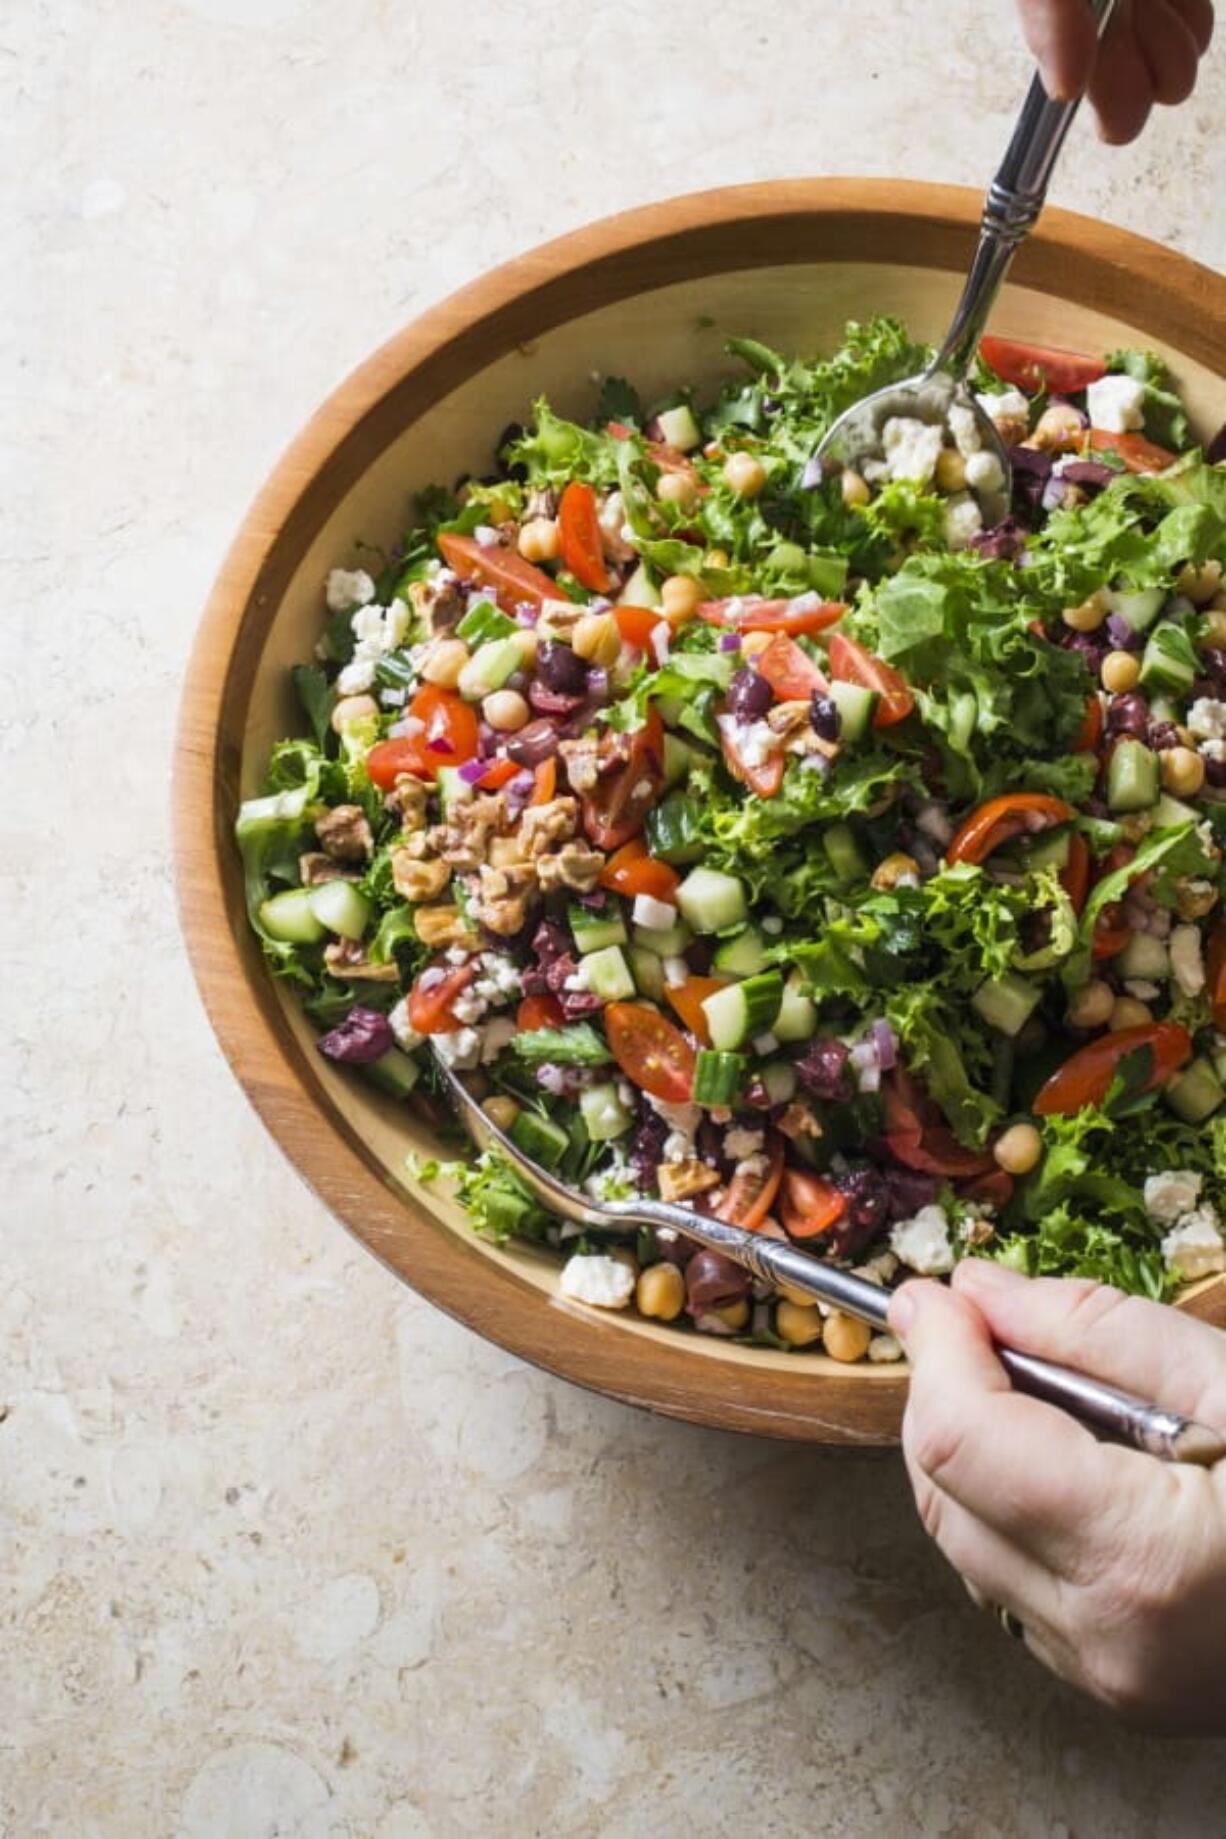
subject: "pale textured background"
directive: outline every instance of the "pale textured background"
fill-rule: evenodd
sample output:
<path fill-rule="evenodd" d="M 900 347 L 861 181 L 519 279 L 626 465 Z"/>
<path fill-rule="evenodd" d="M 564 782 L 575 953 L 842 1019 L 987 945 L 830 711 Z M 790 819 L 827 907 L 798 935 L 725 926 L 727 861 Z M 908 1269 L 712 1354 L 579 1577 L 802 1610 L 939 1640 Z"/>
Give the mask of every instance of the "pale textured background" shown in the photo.
<path fill-rule="evenodd" d="M 973 1610 L 919 1533 L 896 1461 L 837 1459 L 689 1429 L 590 1398 L 483 1345 L 393 1283 L 298 1184 L 234 1087 L 204 1022 L 178 945 L 168 865 L 167 785 L 175 699 L 196 616 L 227 539 L 279 450 L 330 386 L 405 319 L 495 261 L 588 218 L 683 189 L 802 171 L 868 172 L 981 182 L 995 160 L 1026 71 L 1005 0 L 863 0 L 770 11 L 741 0 L 592 0 L 582 9 L 489 0 L 9 0 L 0 6 L 3 346 L 3 739 L 4 1267 L 1 1273 L 0 1834 L 11 1839 L 417 1839 L 749 1834 L 944 1839 L 1214 1839 L 1226 1832 L 1222 1746 L 1176 1749 L 1137 1741 L 1053 1687 Z M 1139 148 L 1112 153 L 1077 135 L 1059 198 L 1226 264 L 1220 156 L 1226 57 L 1219 55 L 1197 104 L 1156 122 Z"/>

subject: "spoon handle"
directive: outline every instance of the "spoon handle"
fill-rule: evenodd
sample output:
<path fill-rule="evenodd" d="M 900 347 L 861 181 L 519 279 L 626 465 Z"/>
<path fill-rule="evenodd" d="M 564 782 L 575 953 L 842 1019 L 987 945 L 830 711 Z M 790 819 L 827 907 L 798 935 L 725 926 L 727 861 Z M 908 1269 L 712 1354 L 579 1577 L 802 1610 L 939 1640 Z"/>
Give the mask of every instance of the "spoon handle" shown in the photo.
<path fill-rule="evenodd" d="M 931 368 L 960 380 L 965 377 L 1013 257 L 1039 218 L 1060 152 L 1081 100 L 1052 101 L 1037 74 L 1031 85 L 1005 156 L 988 190 L 975 257 L 949 333 Z M 1117 0 L 1090 0 L 1100 40 L 1108 29 Z"/>

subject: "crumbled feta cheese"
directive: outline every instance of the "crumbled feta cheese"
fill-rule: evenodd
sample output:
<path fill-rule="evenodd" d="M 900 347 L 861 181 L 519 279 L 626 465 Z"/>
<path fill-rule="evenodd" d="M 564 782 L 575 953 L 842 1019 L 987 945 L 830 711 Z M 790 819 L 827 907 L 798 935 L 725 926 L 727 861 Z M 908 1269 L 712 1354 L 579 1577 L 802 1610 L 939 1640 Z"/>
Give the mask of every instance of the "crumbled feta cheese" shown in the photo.
<path fill-rule="evenodd" d="M 784 921 L 778 915 L 766 915 L 760 921 L 762 931 L 772 936 L 776 936 L 782 933 Z"/>
<path fill-rule="evenodd" d="M 898 1269 L 899 1261 L 891 1251 L 886 1250 L 878 1253 L 861 1265 L 854 1267 L 854 1274 L 881 1287 L 891 1281 Z"/>
<path fill-rule="evenodd" d="M 1144 425 L 1145 386 L 1129 376 L 1112 374 L 1090 384 L 1086 392 L 1087 410 L 1092 428 L 1115 433 L 1122 433 L 1142 429 Z"/>
<path fill-rule="evenodd" d="M 1226 739 L 1226 702 L 1211 697 L 1200 697 L 1194 701 L 1187 712 L 1186 726 L 1196 739 L 1217 740 Z"/>
<path fill-rule="evenodd" d="M 374 682 L 375 664 L 373 659 L 355 659 L 341 669 L 337 679 L 337 690 L 341 696 L 361 694 L 369 690 Z"/>
<path fill-rule="evenodd" d="M 519 994 L 521 987 L 520 973 L 510 958 L 497 953 L 485 953 L 480 958 L 480 973 L 473 986 L 474 990 L 489 1003 L 497 1005 Z"/>
<path fill-rule="evenodd" d="M 1183 1215 L 1192 1211 L 1198 1204 L 1202 1182 L 1201 1175 L 1191 1171 L 1172 1170 L 1149 1176 L 1144 1181 L 1143 1195 L 1146 1212 L 1153 1221 L 1163 1224 L 1173 1224 Z"/>
<path fill-rule="evenodd" d="M 779 1049 L 779 1042 L 774 1033 L 768 1031 L 753 1038 L 752 1044 L 755 1054 L 761 1057 L 768 1057 Z"/>
<path fill-rule="evenodd" d="M 729 714 L 718 718 L 719 726 L 729 739 L 744 766 L 751 769 L 762 766 L 771 754 L 781 747 L 784 737 L 779 734 L 765 721 L 742 724 Z"/>
<path fill-rule="evenodd" d="M 406 1052 L 411 1052 L 422 1044 L 424 1037 L 413 1028 L 408 1017 L 408 998 L 401 998 L 388 1013 L 388 1021 L 398 1045 Z"/>
<path fill-rule="evenodd" d="M 950 408 L 947 419 L 949 428 L 959 452 L 968 459 L 982 450 L 982 439 L 978 422 L 973 410 L 964 404 L 954 403 Z"/>
<path fill-rule="evenodd" d="M 559 1277 L 559 1293 L 568 1298 L 597 1308 L 622 1309 L 629 1304 L 635 1288 L 635 1275 L 627 1264 L 608 1256 L 577 1254 L 569 1259 Z"/>
<path fill-rule="evenodd" d="M 910 417 L 891 417 L 886 422 L 882 434 L 884 452 L 893 479 L 925 485 L 931 482 L 943 443 L 942 428 Z"/>
<path fill-rule="evenodd" d="M 476 1066 L 480 1059 L 483 1042 L 481 1032 L 473 1026 L 466 1026 L 457 1030 L 434 1034 L 430 1039 L 445 1064 L 453 1070 L 467 1070 Z"/>
<path fill-rule="evenodd" d="M 407 692 L 405 688 L 390 687 L 381 690 L 379 700 L 382 706 L 389 709 L 401 708 L 407 699 Z"/>
<path fill-rule="evenodd" d="M 677 924 L 678 911 L 675 905 L 660 900 L 648 894 L 640 894 L 635 897 L 632 916 L 634 925 L 657 930 L 668 930 Z"/>
<path fill-rule="evenodd" d="M 985 392 L 977 396 L 978 403 L 996 427 L 1020 420 L 1029 422 L 1030 405 L 1026 395 L 1012 387 L 1000 392 Z"/>
<path fill-rule="evenodd" d="M 672 1129 L 683 1132 L 690 1138 L 694 1136 L 702 1117 L 701 1108 L 695 1104 L 673 1103 L 658 1099 L 649 1093 L 644 1093 L 647 1103 Z"/>
<path fill-rule="evenodd" d="M 581 959 L 575 972 L 565 979 L 563 987 L 565 991 L 572 993 L 580 993 L 589 991 L 588 968 L 587 959 Z"/>
<path fill-rule="evenodd" d="M 1168 1269 L 1176 1273 L 1185 1281 L 1192 1281 L 1226 1270 L 1226 1244 L 1223 1240 L 1218 1217 L 1214 1209 L 1207 1206 L 1183 1215 L 1174 1229 L 1165 1236 L 1162 1242 L 1163 1255 Z"/>
<path fill-rule="evenodd" d="M 974 537 L 980 534 L 984 528 L 982 512 L 976 499 L 969 491 L 952 495 L 946 502 L 944 510 L 944 533 L 947 546 L 952 549 L 965 549 L 969 547 Z"/>
<path fill-rule="evenodd" d="M 882 460 L 873 460 L 869 459 L 862 465 L 861 472 L 866 482 L 870 484 L 881 484 L 887 482 L 891 476 L 891 468 L 889 462 Z"/>
<path fill-rule="evenodd" d="M 1004 473 L 997 455 L 989 451 L 981 451 L 970 456 L 966 463 L 966 477 L 968 485 L 975 491 L 981 493 L 996 493 L 1003 487 Z"/>
<path fill-rule="evenodd" d="M 734 1174 L 749 1180 L 755 1180 L 766 1175 L 770 1166 L 769 1158 L 761 1151 L 736 1162 Z"/>
<path fill-rule="evenodd" d="M 484 548 L 490 548 L 498 546 L 500 539 L 497 530 L 487 525 L 479 525 L 474 528 L 473 535 L 478 544 Z"/>
<path fill-rule="evenodd" d="M 670 956 L 663 959 L 663 974 L 666 985 L 671 988 L 676 988 L 686 983 L 690 977 L 689 968 L 684 958 L 679 956 Z"/>
<path fill-rule="evenodd" d="M 900 1221 L 893 1226 L 890 1237 L 891 1248 L 900 1261 L 918 1274 L 931 1276 L 945 1274 L 954 1267 L 954 1253 L 949 1234 L 949 1221 L 942 1206 L 934 1204 L 922 1208 L 913 1218 Z"/>
<path fill-rule="evenodd" d="M 900 1361 L 903 1357 L 903 1349 L 901 1344 L 892 1334 L 882 1333 L 873 1336 L 870 1340 L 867 1351 L 869 1361 L 875 1363 L 886 1363 Z"/>
<path fill-rule="evenodd" d="M 1141 1002 L 1150 1002 L 1155 1000 L 1161 993 L 1158 985 L 1143 979 L 1127 979 L 1124 983 L 1124 989 L 1127 995 Z"/>
<path fill-rule="evenodd" d="M 662 1161 L 666 1163 L 683 1162 L 691 1157 L 693 1150 L 693 1138 L 682 1131 L 675 1130 L 670 1132 L 665 1141 L 662 1151 Z"/>
<path fill-rule="evenodd" d="M 761 1130 L 754 1130 L 736 1126 L 726 1132 L 723 1143 L 724 1153 L 734 1160 L 740 1160 L 760 1152 L 763 1148 L 764 1134 Z"/>
<path fill-rule="evenodd" d="M 508 1016 L 494 1018 L 485 1024 L 482 1033 L 482 1042 L 480 1058 L 482 1065 L 489 1064 L 500 1054 L 514 1037 L 517 1030 L 514 1021 Z"/>
<path fill-rule="evenodd" d="M 470 986 L 453 999 L 450 1005 L 450 1009 L 456 1020 L 465 1025 L 477 1022 L 484 1014 L 488 1005 L 485 999 L 477 993 L 474 987 Z"/>
<path fill-rule="evenodd" d="M 1202 756 L 1219 764 L 1226 763 L 1226 740 L 1220 739 L 1210 739 L 1200 742 L 1199 751 Z M 1202 841 L 1210 842 L 1214 840 L 1211 831 L 1208 838 L 1202 837 Z M 1198 826 L 1199 835 L 1204 826 Z"/>
<path fill-rule="evenodd" d="M 1186 924 L 1174 927 L 1170 936 L 1170 958 L 1173 977 L 1184 996 L 1195 997 L 1203 991 L 1206 979 L 1201 933 L 1197 926 Z"/>
<path fill-rule="evenodd" d="M 349 571 L 337 568 L 330 571 L 326 581 L 325 596 L 328 609 L 333 612 L 343 612 L 355 607 L 362 607 L 374 599 L 376 591 L 375 583 L 365 570 Z"/>

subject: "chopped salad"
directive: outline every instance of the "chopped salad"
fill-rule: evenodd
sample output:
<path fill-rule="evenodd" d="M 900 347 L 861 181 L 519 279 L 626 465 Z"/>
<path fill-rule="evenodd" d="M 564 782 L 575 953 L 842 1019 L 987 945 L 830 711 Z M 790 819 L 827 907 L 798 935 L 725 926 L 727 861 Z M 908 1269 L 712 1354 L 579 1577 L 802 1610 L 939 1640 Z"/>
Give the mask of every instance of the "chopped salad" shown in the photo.
<path fill-rule="evenodd" d="M 1198 447 L 1164 365 L 1143 351 L 1087 356 L 984 339 L 974 388 L 1014 460 L 1009 515 L 985 529 L 981 497 L 994 483 L 972 414 L 941 429 L 887 427 L 881 462 L 810 488 L 805 470 L 822 433 L 847 405 L 926 361 L 900 323 L 853 324 L 832 357 L 801 362 L 745 338 L 729 345 L 740 372 L 709 402 L 684 389 L 651 404 L 610 376 L 587 423 L 565 419 L 544 400 L 494 443 L 490 476 L 421 495 L 413 528 L 394 551 L 330 573 L 317 653 L 292 673 L 309 732 L 274 748 L 264 791 L 237 814 L 250 918 L 274 972 L 299 986 L 322 1052 L 445 1127 L 432 1046 L 529 1157 L 598 1197 L 659 1196 L 804 1246 L 888 1284 L 984 1255 L 1031 1273 L 1084 1274 L 1157 1297 L 1226 1265 L 1226 920 L 1221 903 L 1226 815 L 1226 447 Z M 723 1257 L 661 1232 L 605 1239 L 554 1220 L 493 1151 L 413 1168 L 419 1181 L 449 1180 L 480 1233 L 542 1241 L 561 1253 L 560 1293 L 590 1307 L 625 1308 L 707 1333 L 856 1359 L 898 1359 L 893 1338 L 759 1284 Z"/>

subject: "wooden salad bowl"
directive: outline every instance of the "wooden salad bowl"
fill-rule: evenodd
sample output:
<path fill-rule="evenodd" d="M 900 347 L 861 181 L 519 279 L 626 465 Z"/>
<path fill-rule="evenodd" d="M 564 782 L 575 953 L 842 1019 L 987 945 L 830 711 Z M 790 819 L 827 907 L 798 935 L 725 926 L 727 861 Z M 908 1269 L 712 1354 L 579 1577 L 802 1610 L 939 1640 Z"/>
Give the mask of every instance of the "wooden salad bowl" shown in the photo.
<path fill-rule="evenodd" d="M 629 376 L 649 396 L 685 380 L 708 390 L 733 371 L 723 349 L 726 336 L 750 333 L 787 352 L 810 353 L 835 345 L 846 319 L 888 311 L 931 340 L 945 329 L 973 245 L 981 199 L 967 190 L 913 183 L 833 179 L 775 182 L 698 194 L 614 217 L 545 245 L 471 284 L 400 332 L 332 394 L 280 462 L 246 518 L 217 579 L 195 646 L 183 696 L 175 783 L 178 895 L 191 961 L 214 1028 L 238 1079 L 291 1162 L 351 1231 L 404 1281 L 474 1330 L 540 1366 L 603 1393 L 699 1423 L 827 1444 L 877 1446 L 897 1442 L 906 1388 L 905 1369 L 839 1366 L 824 1356 L 758 1350 L 559 1300 L 555 1258 L 531 1247 L 496 1248 L 477 1239 L 455 1205 L 408 1180 L 405 1152 L 432 1152 L 431 1134 L 391 1101 L 320 1059 L 293 995 L 273 981 L 247 924 L 232 826 L 239 799 L 255 791 L 272 741 L 303 726 L 288 691 L 288 666 L 310 656 L 323 618 L 322 583 L 329 566 L 358 562 L 357 540 L 390 546 L 409 523 L 410 494 L 427 483 L 490 470 L 494 439 L 544 391 L 563 413 L 591 414 L 593 370 Z M 1133 344 L 1155 349 L 1171 364 L 1203 436 L 1226 418 L 1226 279 L 1124 230 L 1051 209 L 1018 261 L 993 327 L 1006 335 L 1095 352 Z M 1189 1299 L 1196 1311 L 1216 1316 L 1225 1286 L 1215 1281 Z"/>

